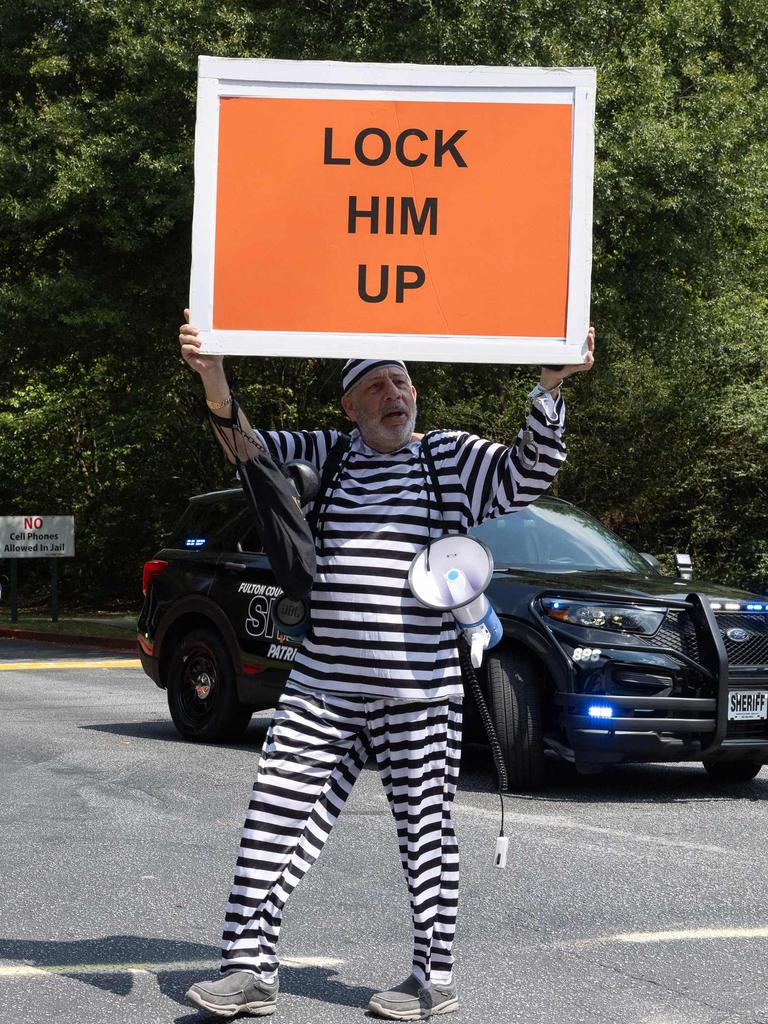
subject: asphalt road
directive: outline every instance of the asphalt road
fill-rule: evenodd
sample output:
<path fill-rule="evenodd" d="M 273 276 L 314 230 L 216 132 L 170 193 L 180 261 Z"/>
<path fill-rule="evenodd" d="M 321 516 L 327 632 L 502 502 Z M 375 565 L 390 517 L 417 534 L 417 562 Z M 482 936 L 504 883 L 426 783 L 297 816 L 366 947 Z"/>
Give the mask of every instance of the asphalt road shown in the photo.
<path fill-rule="evenodd" d="M 222 912 L 232 872 L 239 829 L 268 718 L 255 718 L 244 743 L 234 746 L 195 746 L 177 740 L 161 693 L 126 657 L 0 640 L 0 835 L 0 1022 L 18 1024 L 64 1021 L 80 1024 L 200 1024 L 209 1018 L 182 1003 L 188 984 L 215 973 Z M 499 816 L 490 763 L 483 750 L 466 751 L 455 817 L 462 851 L 462 905 L 457 950 L 461 1010 L 450 1020 L 508 1024 L 739 1024 L 768 1021 L 768 768 L 753 782 L 733 787 L 714 787 L 698 766 L 632 766 L 595 777 L 580 777 L 558 766 L 546 796 L 507 801 L 510 866 L 504 873 L 491 866 Z M 288 905 L 281 943 L 281 999 L 274 1020 L 280 1024 L 342 1024 L 362 1020 L 370 993 L 404 979 L 409 966 L 409 918 L 393 828 L 376 773 L 366 768 L 324 852 Z"/>

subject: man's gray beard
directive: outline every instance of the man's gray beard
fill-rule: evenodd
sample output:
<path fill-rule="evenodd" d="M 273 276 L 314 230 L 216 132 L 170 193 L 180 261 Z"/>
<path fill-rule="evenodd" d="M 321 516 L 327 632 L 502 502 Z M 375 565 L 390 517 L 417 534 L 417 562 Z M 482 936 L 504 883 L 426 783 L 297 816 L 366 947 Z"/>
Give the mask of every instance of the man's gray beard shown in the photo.
<path fill-rule="evenodd" d="M 387 429 L 380 424 L 372 425 L 362 419 L 358 419 L 357 426 L 366 445 L 376 451 L 381 451 L 383 446 L 390 450 L 397 450 L 407 444 L 411 439 L 414 429 L 417 416 L 417 408 L 415 404 L 407 422 L 400 427 Z"/>

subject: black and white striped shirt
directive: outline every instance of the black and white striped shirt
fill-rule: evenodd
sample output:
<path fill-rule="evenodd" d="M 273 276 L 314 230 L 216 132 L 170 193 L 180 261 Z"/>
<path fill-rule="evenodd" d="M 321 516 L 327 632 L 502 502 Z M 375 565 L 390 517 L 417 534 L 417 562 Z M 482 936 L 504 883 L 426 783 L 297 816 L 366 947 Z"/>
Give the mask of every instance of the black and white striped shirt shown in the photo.
<path fill-rule="evenodd" d="M 311 689 L 393 699 L 439 700 L 463 694 L 456 644 L 457 632 L 453 616 L 421 606 L 408 585 L 408 567 L 429 538 L 429 506 L 432 502 L 432 539 L 441 535 L 441 520 L 418 441 L 412 441 L 396 452 L 385 454 L 370 449 L 354 429 L 334 487 L 326 494 L 322 529 L 318 542 L 318 569 L 311 595 L 311 627 L 294 661 L 290 680 Z M 513 448 L 458 431 L 436 431 L 428 436 L 442 492 L 443 531 L 451 533 L 529 504 L 549 487 L 565 457 L 563 438 L 565 413 L 562 395 L 555 404 L 549 395 L 536 399 Z M 333 430 L 256 432 L 269 452 L 279 460 L 306 459 L 320 469 L 340 433 Z M 520 449 L 527 429 L 538 447 L 537 463 Z"/>

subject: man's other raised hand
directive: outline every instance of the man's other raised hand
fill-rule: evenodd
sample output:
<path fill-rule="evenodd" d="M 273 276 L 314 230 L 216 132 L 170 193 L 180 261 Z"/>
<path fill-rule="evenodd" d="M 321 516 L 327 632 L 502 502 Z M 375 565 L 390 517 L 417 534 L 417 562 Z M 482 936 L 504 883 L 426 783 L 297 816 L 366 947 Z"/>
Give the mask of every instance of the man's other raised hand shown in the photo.
<path fill-rule="evenodd" d="M 223 363 L 223 356 L 210 354 L 205 356 L 199 353 L 201 343 L 198 337 L 199 329 L 189 323 L 189 309 L 184 309 L 185 322 L 179 328 L 179 340 L 182 357 L 192 370 L 203 376 L 211 373 L 220 371 Z"/>
<path fill-rule="evenodd" d="M 595 361 L 594 357 L 595 343 L 595 326 L 590 326 L 587 337 L 588 350 L 582 363 L 564 365 L 561 370 L 552 370 L 542 366 L 540 384 L 546 388 L 554 388 L 561 381 L 578 372 L 586 372 L 592 369 Z"/>

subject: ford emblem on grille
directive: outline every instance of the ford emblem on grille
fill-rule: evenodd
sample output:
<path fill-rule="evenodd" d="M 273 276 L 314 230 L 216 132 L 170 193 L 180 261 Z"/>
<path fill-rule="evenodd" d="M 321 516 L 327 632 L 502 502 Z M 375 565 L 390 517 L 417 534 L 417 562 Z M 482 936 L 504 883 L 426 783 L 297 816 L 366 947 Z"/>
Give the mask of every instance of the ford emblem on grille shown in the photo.
<path fill-rule="evenodd" d="M 750 637 L 750 633 L 741 628 L 731 628 L 726 631 L 726 636 L 731 640 L 738 643 L 746 642 Z"/>

